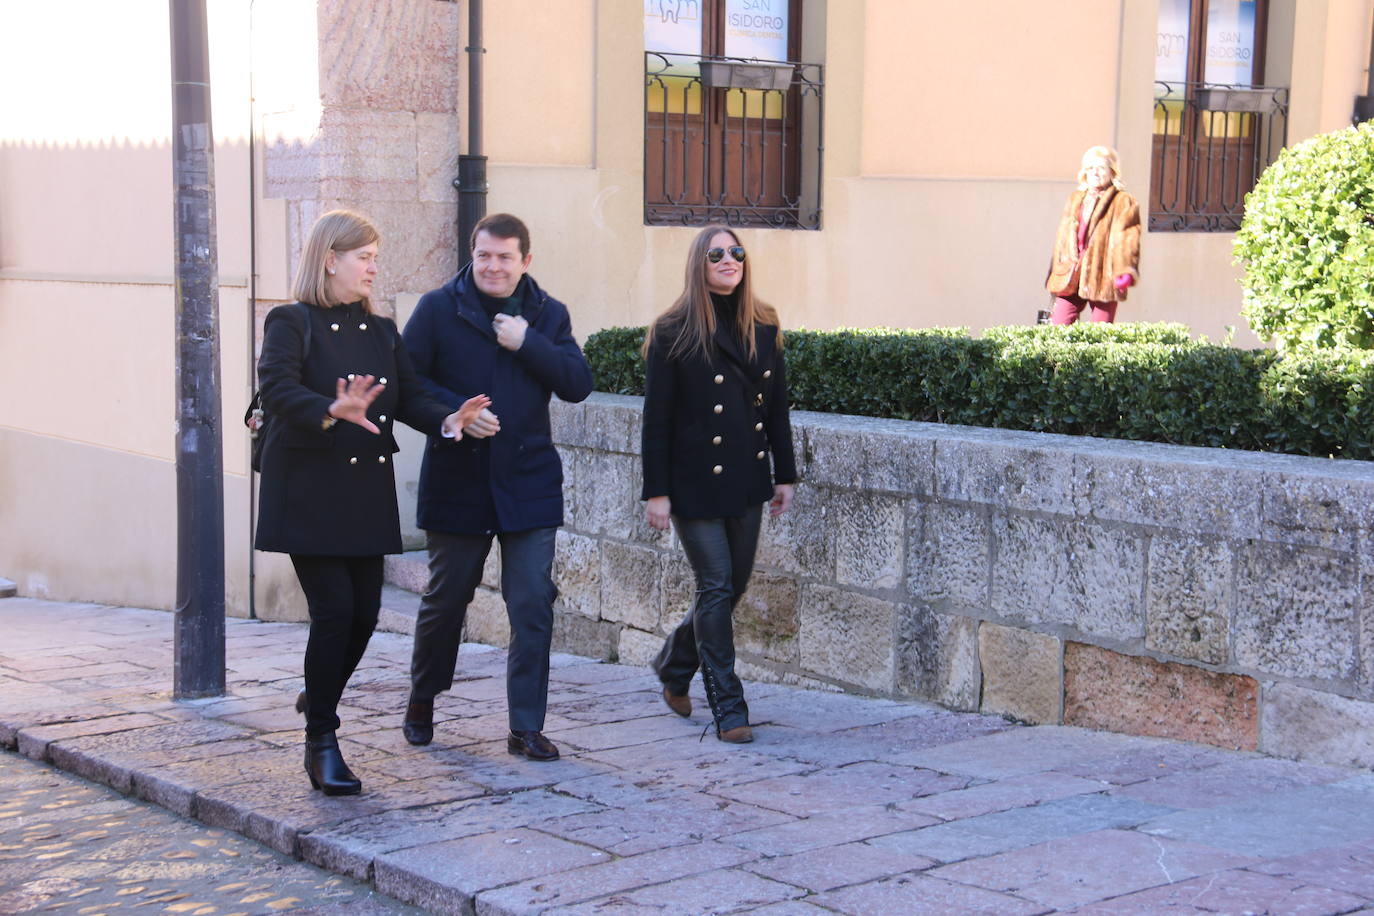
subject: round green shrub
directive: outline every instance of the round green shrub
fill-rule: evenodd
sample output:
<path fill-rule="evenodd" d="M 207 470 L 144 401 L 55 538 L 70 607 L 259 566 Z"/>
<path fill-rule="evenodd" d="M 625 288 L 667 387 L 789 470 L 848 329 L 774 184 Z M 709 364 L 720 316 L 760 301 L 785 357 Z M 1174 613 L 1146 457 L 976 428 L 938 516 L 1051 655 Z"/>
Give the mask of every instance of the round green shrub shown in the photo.
<path fill-rule="evenodd" d="M 1244 268 L 1244 316 L 1258 337 L 1275 340 L 1281 349 L 1309 346 L 1374 348 L 1374 172 L 1374 121 L 1318 136 L 1283 151 L 1246 198 L 1245 214 L 1235 244 L 1236 261 Z"/>

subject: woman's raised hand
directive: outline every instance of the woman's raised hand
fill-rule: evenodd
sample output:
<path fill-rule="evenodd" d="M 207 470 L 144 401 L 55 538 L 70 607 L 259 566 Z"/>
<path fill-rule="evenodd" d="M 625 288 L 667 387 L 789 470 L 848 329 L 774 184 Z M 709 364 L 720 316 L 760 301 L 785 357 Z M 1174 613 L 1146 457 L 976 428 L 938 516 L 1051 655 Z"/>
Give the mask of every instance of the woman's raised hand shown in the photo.
<path fill-rule="evenodd" d="M 443 426 L 443 433 L 457 440 L 462 438 L 462 430 L 477 419 L 482 412 L 491 405 L 491 399 L 485 395 L 477 395 L 465 401 L 459 409 L 444 419 Z"/>
<path fill-rule="evenodd" d="M 338 378 L 336 388 L 336 400 L 329 406 L 328 415 L 336 419 L 354 423 L 374 434 L 379 434 L 380 430 L 367 416 L 367 409 L 386 387 L 380 383 L 374 384 L 375 379 L 374 375 L 362 375 L 350 379 Z"/>

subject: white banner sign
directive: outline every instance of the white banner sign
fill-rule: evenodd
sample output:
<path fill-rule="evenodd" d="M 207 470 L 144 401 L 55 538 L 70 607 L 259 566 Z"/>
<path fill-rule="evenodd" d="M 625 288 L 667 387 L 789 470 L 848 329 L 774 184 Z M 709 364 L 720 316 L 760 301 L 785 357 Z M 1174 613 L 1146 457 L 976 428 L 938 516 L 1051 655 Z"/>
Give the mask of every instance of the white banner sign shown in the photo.
<path fill-rule="evenodd" d="M 789 0 L 727 0 L 725 7 L 725 40 L 724 55 L 728 57 L 783 61 L 788 60 Z"/>

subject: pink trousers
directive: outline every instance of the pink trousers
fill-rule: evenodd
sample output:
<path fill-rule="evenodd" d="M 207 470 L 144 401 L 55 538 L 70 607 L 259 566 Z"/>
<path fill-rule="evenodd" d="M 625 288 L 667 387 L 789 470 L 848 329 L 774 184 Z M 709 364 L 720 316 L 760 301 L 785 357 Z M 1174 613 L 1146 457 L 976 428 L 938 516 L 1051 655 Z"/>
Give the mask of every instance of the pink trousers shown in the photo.
<path fill-rule="evenodd" d="M 1113 323 L 1118 303 L 1114 301 L 1104 302 L 1085 300 L 1077 296 L 1057 296 L 1054 301 L 1051 317 L 1051 323 L 1057 325 L 1069 325 L 1075 323 L 1080 317 L 1084 309 L 1091 309 L 1087 321 Z"/>

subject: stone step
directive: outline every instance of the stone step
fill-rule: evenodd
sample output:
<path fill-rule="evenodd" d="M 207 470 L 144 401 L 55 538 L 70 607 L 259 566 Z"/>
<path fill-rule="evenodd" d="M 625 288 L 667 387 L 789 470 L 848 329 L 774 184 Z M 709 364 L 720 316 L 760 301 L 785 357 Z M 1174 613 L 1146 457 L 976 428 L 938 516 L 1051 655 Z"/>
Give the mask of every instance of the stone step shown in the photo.
<path fill-rule="evenodd" d="M 16 597 L 17 593 L 17 583 L 0 576 L 0 598 Z"/>
<path fill-rule="evenodd" d="M 428 579 L 428 558 L 426 550 L 416 550 L 397 555 L 389 555 L 384 558 L 384 581 L 389 585 L 418 595 L 424 592 Z"/>
<path fill-rule="evenodd" d="M 402 634 L 413 635 L 421 598 L 419 594 L 393 584 L 385 584 L 382 593 L 377 629 L 382 631 Z"/>

